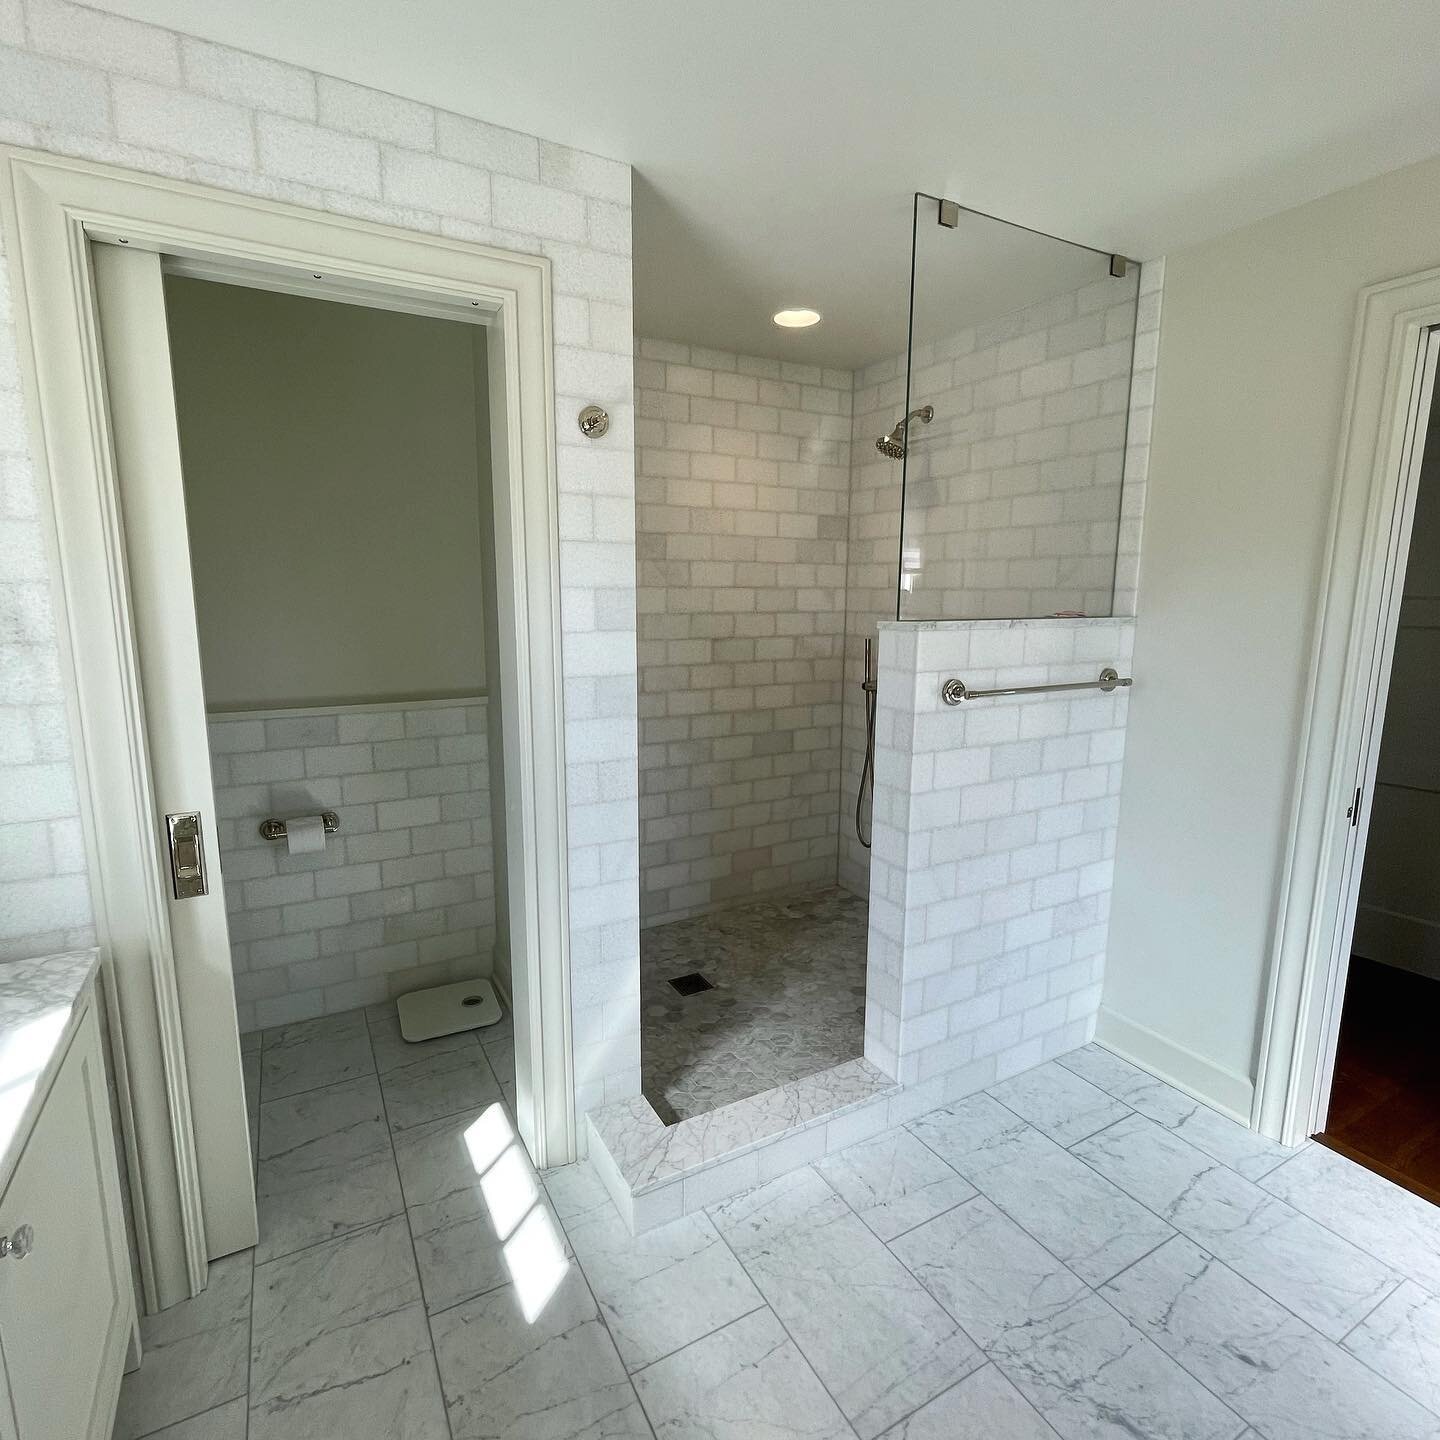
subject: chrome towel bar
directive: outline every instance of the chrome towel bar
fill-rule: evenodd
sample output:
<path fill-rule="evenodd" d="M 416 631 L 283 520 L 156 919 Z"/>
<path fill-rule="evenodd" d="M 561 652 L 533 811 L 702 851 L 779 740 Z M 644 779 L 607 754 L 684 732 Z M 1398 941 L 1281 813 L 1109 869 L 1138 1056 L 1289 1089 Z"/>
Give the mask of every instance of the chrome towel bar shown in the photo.
<path fill-rule="evenodd" d="M 1132 677 L 1120 677 L 1114 667 L 1104 667 L 1096 680 L 1088 681 L 986 689 L 970 689 L 958 678 L 949 678 L 941 685 L 941 697 L 946 705 L 957 706 L 966 700 L 1015 695 L 1096 689 L 1109 693 L 1120 687 L 1130 687 L 1133 683 Z"/>
<path fill-rule="evenodd" d="M 261 822 L 259 829 L 260 836 L 269 841 L 285 840 L 287 836 L 287 825 L 285 821 L 277 818 L 270 818 Z M 339 818 L 337 813 L 331 810 L 321 812 L 324 832 L 328 835 L 337 833 L 339 828 Z"/>

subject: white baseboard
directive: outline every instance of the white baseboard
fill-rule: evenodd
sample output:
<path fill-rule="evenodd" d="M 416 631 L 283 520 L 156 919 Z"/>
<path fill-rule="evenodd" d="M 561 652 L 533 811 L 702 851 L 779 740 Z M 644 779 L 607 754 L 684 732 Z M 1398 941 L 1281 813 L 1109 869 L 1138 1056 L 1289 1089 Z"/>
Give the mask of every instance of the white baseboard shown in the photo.
<path fill-rule="evenodd" d="M 1218 1065 L 1153 1030 L 1102 1006 L 1097 1019 L 1095 1042 L 1249 1128 L 1255 1085 L 1251 1078 Z"/>

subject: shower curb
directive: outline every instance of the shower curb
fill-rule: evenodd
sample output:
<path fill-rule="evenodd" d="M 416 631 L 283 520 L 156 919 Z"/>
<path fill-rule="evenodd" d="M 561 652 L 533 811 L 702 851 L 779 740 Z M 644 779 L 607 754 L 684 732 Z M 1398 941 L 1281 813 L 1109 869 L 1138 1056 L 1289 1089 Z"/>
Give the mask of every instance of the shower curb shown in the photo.
<path fill-rule="evenodd" d="M 591 1111 L 586 1118 L 589 1157 L 633 1235 L 732 1196 L 869 1137 L 938 1103 L 923 1086 L 906 1090 L 865 1059 L 856 1059 L 666 1127 L 646 1097 L 639 1096 Z"/>

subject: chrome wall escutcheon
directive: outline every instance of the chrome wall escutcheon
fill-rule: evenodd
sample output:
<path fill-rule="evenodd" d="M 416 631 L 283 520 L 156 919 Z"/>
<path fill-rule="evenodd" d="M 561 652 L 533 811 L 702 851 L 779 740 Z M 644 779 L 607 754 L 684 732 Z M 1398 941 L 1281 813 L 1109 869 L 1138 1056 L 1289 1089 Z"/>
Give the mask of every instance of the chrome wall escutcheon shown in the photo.
<path fill-rule="evenodd" d="M 28 1224 L 22 1224 L 11 1234 L 0 1237 L 0 1259 L 11 1258 L 22 1260 L 30 1253 L 34 1245 L 34 1228 Z"/>
<path fill-rule="evenodd" d="M 578 421 L 579 429 L 586 438 L 597 439 L 606 434 L 610 424 L 608 413 L 600 406 L 592 404 L 586 406 L 579 412 Z"/>

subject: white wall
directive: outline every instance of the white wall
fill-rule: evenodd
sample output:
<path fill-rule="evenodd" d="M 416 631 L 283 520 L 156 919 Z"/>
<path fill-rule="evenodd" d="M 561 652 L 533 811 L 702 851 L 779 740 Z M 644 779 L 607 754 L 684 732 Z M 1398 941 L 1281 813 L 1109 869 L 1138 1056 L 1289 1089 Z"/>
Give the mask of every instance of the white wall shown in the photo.
<path fill-rule="evenodd" d="M 1185 1068 L 1191 1085 L 1233 1107 L 1247 1099 L 1253 1078 L 1322 558 L 1328 528 L 1358 291 L 1366 285 L 1440 265 L 1440 160 L 1390 174 L 1168 258 L 1134 662 L 1136 682 L 1129 719 L 1105 1007 L 1163 1069 Z"/>
<path fill-rule="evenodd" d="M 567 784 L 572 989 L 578 1109 L 639 1093 L 637 740 L 635 711 L 631 227 L 629 166 L 158 27 L 93 12 L 63 0 L 25 0 L 0 6 L 0 140 L 549 258 L 552 269 Z M 33 826 L 0 876 L 0 958 L 63 948 L 93 934 L 94 915 L 74 842 L 79 807 L 63 712 L 64 686 L 51 602 L 53 567 L 31 463 L 6 275 L 0 282 L 0 561 L 0 823 Z M 581 437 L 573 417 L 590 401 L 611 413 L 610 433 L 599 443 Z M 625 502 L 601 513 L 596 497 Z"/>
<path fill-rule="evenodd" d="M 1440 701 L 1440 409 L 1431 416 L 1416 506 L 1364 860 L 1353 946 L 1353 953 L 1440 979 L 1440 746 L 1436 743 Z"/>
<path fill-rule="evenodd" d="M 481 510 L 491 505 L 489 453 L 478 454 L 474 405 L 487 388 L 468 324 L 170 276 L 166 299 L 207 707 L 213 711 L 365 703 L 483 694 L 486 690 Z"/>

